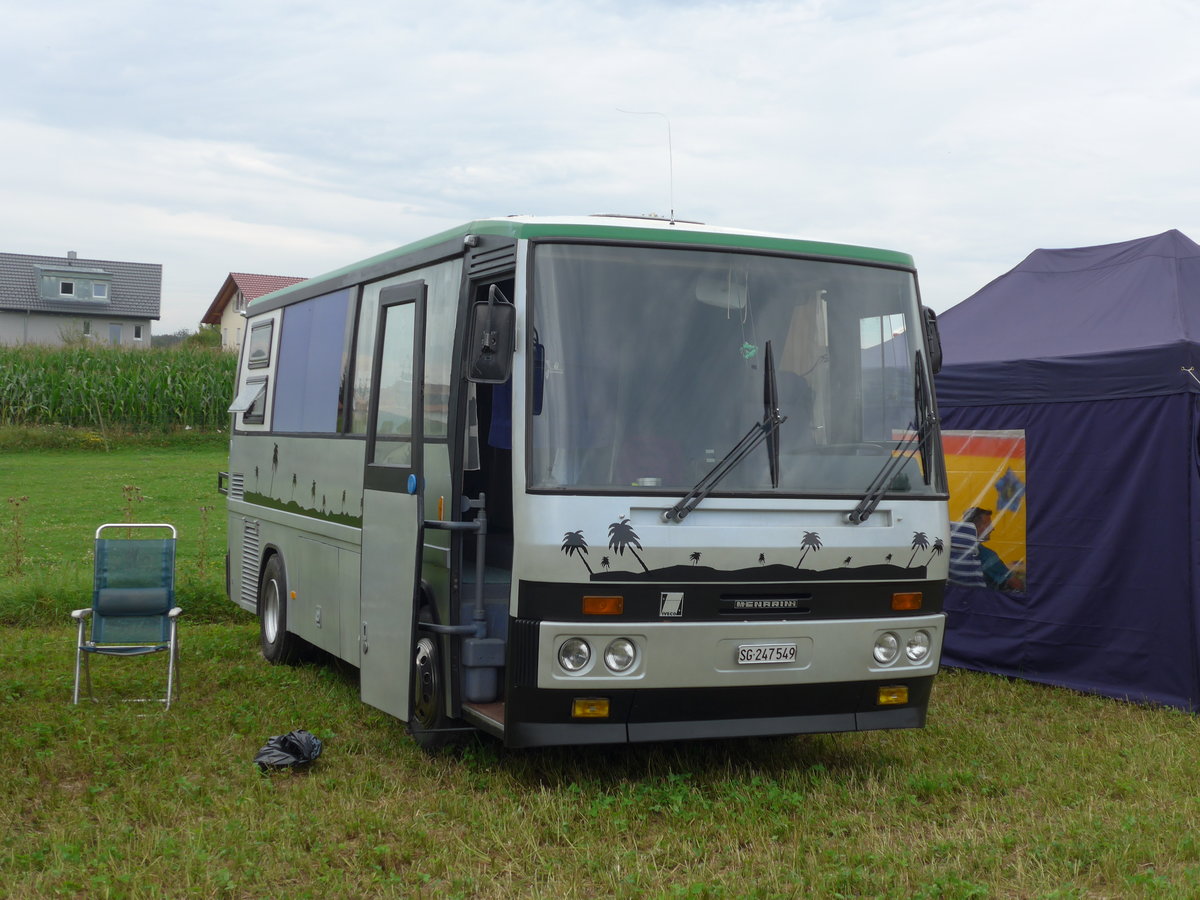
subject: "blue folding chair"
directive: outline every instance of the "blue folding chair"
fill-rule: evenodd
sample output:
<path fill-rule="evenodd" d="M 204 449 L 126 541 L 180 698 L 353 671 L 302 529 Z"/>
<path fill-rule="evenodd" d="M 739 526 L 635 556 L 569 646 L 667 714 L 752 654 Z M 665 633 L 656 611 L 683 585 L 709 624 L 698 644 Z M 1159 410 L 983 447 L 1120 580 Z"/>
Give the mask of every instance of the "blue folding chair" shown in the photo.
<path fill-rule="evenodd" d="M 177 618 L 183 610 L 174 605 L 175 591 L 174 584 L 176 529 L 170 524 L 113 524 L 100 525 L 95 534 L 95 568 L 92 607 L 72 611 L 72 617 L 78 621 L 78 632 L 73 703 L 79 703 L 81 667 L 85 674 L 88 696 L 94 700 L 89 661 L 91 654 L 129 657 L 168 651 L 167 693 L 161 698 L 136 698 L 138 702 L 162 702 L 168 710 L 172 701 L 178 659 Z M 103 531 L 125 529 L 125 537 L 102 537 Z M 149 529 L 167 530 L 170 536 L 155 536 Z M 151 537 L 131 536 L 134 528 Z M 90 636 L 86 633 L 89 620 L 91 625 Z"/>

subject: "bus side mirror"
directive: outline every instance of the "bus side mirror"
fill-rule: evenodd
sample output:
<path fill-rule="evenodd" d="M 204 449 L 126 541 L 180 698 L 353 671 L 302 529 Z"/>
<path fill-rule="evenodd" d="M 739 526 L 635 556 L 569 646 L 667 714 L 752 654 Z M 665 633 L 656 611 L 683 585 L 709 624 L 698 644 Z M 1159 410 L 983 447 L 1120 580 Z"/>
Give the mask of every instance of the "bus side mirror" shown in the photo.
<path fill-rule="evenodd" d="M 921 307 L 927 351 L 932 374 L 936 374 L 942 369 L 943 354 L 936 314 L 931 308 Z"/>
<path fill-rule="evenodd" d="M 468 348 L 469 356 L 467 380 L 477 383 L 505 383 L 511 375 L 515 338 L 515 308 L 504 296 L 496 285 L 490 285 L 488 300 L 475 303 L 472 308 L 471 327 Z"/>

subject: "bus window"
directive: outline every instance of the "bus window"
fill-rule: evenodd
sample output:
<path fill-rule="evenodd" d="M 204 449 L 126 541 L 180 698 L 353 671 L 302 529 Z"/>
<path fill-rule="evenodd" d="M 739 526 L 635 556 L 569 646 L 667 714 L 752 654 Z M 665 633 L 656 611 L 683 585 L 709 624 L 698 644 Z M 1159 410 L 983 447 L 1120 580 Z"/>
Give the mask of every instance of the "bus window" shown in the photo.
<path fill-rule="evenodd" d="M 347 289 L 294 304 L 284 311 L 280 340 L 280 351 L 272 430 L 279 432 L 332 433 L 338 431 L 338 413 L 343 365 L 344 342 L 336 337 L 344 334 L 350 293 Z"/>
<path fill-rule="evenodd" d="M 410 301 L 385 308 L 380 355 L 379 393 L 375 422 L 375 446 L 371 462 L 377 465 L 410 466 L 412 460 L 413 412 L 413 344 L 416 306 Z"/>

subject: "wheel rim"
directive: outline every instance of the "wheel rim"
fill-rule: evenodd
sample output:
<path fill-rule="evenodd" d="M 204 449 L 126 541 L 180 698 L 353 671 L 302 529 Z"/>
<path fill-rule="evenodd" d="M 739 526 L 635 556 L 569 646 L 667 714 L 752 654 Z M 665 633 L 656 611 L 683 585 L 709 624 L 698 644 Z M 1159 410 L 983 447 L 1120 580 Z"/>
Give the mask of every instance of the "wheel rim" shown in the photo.
<path fill-rule="evenodd" d="M 440 689 L 440 677 L 437 646 L 431 637 L 422 637 L 417 641 L 414 652 L 413 713 L 413 719 L 425 727 L 431 727 L 437 720 L 439 711 Z"/>
<path fill-rule="evenodd" d="M 272 578 L 266 585 L 262 602 L 262 625 L 264 637 L 268 643 L 275 643 L 279 630 L 279 613 L 280 605 L 278 583 Z"/>

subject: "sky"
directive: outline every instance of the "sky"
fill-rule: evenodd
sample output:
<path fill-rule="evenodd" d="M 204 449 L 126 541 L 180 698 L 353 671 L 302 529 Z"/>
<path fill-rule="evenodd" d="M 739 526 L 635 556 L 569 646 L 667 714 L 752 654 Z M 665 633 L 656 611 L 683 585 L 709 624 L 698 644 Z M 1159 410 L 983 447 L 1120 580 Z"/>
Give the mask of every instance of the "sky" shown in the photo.
<path fill-rule="evenodd" d="M 39 0 L 0 0 L 0 251 L 163 264 L 162 317 L 154 333 L 194 330 L 230 271 L 311 277 L 476 218 L 507 215 L 650 214 L 907 252 L 916 260 L 924 304 L 943 312 L 1017 264 L 1033 250 L 1125 241 L 1176 228 L 1200 242 L 1200 4 L 1190 0 L 820 0 L 733 3 L 678 0 L 445 0 L 439 4 L 394 0 Z"/>

